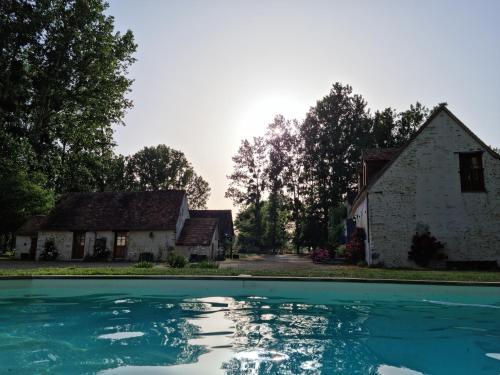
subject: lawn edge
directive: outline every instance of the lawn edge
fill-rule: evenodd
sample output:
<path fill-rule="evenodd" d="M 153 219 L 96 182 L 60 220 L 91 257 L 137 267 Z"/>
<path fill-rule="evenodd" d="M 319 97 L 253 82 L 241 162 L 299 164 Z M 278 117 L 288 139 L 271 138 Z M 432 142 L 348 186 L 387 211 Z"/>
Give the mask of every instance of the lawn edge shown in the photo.
<path fill-rule="evenodd" d="M 500 281 L 465 281 L 443 280 L 394 279 L 388 278 L 359 278 L 337 277 L 316 277 L 294 276 L 262 276 L 240 275 L 235 276 L 227 275 L 0 275 L 0 280 L 22 280 L 51 279 L 57 280 L 64 279 L 74 279 L 78 280 L 93 279 L 107 279 L 111 280 L 115 279 L 148 280 L 221 280 L 254 281 L 290 281 L 313 282 L 366 283 L 425 285 L 471 286 L 492 287 L 500 287 Z"/>

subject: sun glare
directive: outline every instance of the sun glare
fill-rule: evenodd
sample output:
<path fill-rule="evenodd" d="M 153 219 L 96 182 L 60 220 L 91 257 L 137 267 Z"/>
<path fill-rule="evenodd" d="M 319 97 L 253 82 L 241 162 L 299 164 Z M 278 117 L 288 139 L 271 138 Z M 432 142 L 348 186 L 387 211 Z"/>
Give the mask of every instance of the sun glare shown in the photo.
<path fill-rule="evenodd" d="M 249 101 L 247 108 L 242 113 L 239 121 L 238 130 L 239 139 L 248 138 L 255 136 L 264 134 L 268 125 L 273 121 L 275 116 L 279 114 L 283 115 L 286 119 L 301 119 L 304 117 L 308 107 L 307 103 L 295 96 L 284 94 L 269 94 L 260 96 L 253 101 Z"/>

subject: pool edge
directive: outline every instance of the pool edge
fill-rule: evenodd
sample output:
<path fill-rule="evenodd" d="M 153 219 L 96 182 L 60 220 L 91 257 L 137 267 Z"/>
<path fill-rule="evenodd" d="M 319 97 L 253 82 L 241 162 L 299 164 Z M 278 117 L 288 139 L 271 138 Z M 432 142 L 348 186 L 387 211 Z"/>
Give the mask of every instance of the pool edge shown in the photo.
<path fill-rule="evenodd" d="M 291 281 L 314 282 L 338 282 L 365 283 L 406 284 L 462 286 L 500 287 L 500 282 L 492 281 L 493 282 L 481 281 L 456 281 L 434 280 L 412 280 L 390 279 L 349 278 L 333 277 L 305 277 L 273 276 L 253 276 L 249 275 L 235 276 L 207 275 L 1 275 L 0 280 L 60 279 L 78 279 L 82 280 L 87 279 L 132 279 L 144 280 L 148 279 L 155 280 L 227 280 L 250 281 Z"/>

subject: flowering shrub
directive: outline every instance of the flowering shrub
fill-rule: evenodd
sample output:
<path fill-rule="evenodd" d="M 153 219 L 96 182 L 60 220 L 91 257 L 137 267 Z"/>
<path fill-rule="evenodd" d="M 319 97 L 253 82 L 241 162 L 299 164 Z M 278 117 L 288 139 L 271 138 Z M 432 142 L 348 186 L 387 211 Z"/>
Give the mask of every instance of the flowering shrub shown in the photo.
<path fill-rule="evenodd" d="M 365 259 L 365 241 L 366 237 L 364 229 L 357 227 L 350 240 L 347 244 L 345 250 L 345 257 L 347 262 L 351 264 L 357 264 Z"/>
<path fill-rule="evenodd" d="M 324 249 L 315 249 L 311 254 L 311 259 L 316 263 L 323 263 L 329 260 L 330 258 L 330 254 L 328 250 Z"/>
<path fill-rule="evenodd" d="M 428 266 L 431 260 L 436 259 L 447 259 L 446 255 L 440 253 L 440 250 L 444 248 L 444 244 L 440 242 L 427 231 L 421 234 L 418 233 L 413 236 L 411 250 L 408 254 L 408 258 L 413 261 L 420 266 L 424 267 Z"/>

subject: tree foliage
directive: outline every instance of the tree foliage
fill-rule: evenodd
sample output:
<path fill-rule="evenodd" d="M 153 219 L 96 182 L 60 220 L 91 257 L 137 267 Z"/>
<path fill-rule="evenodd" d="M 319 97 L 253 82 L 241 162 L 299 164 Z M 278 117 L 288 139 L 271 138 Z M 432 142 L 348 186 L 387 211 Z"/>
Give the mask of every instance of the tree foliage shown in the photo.
<path fill-rule="evenodd" d="M 226 192 L 225 196 L 232 199 L 235 204 L 245 207 L 252 206 L 253 215 L 253 219 L 255 223 L 255 237 L 256 245 L 259 246 L 262 242 L 262 196 L 266 188 L 266 176 L 265 172 L 266 164 L 266 144 L 263 137 L 254 137 L 253 142 L 247 140 L 243 140 L 238 150 L 238 153 L 233 157 L 234 169 L 233 173 L 228 177 L 230 181 L 228 190 Z"/>
<path fill-rule="evenodd" d="M 125 97 L 133 81 L 126 77 L 128 68 L 135 60 L 133 56 L 136 48 L 131 31 L 122 34 L 114 31 L 114 19 L 105 14 L 107 4 L 100 0 L 83 1 L 79 0 L 11 0 L 0 2 L 0 157 L 8 183 L 2 183 L 0 195 L 17 207 L 14 222 L 19 222 L 28 215 L 43 211 L 52 196 L 71 191 L 86 191 L 103 190 L 108 160 L 112 159 L 113 137 L 113 125 L 121 123 L 125 112 L 133 103 Z M 2 223 L 0 231 L 13 230 L 10 225 Z"/>
<path fill-rule="evenodd" d="M 208 183 L 200 176 L 196 174 L 191 164 L 182 152 L 164 145 L 145 147 L 133 155 L 126 157 L 120 155 L 112 159 L 107 170 L 106 189 L 113 191 L 152 191 L 174 189 L 187 190 L 190 208 L 205 208 L 211 190 Z"/>
<path fill-rule="evenodd" d="M 85 191 L 98 189 L 105 156 L 113 151 L 112 125 L 121 122 L 126 109 L 132 104 L 125 96 L 132 82 L 126 75 L 128 67 L 134 62 L 133 54 L 136 48 L 131 31 L 122 34 L 114 31 L 113 17 L 104 15 L 107 5 L 99 0 L 88 1 L 72 0 L 23 1 L 14 0 L 1 2 L 0 43 L 0 119 L 3 131 L 28 141 L 35 155 L 28 166 L 30 171 L 35 170 L 47 175 L 47 187 L 58 193 L 69 191 Z"/>

